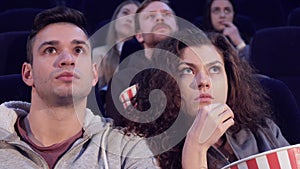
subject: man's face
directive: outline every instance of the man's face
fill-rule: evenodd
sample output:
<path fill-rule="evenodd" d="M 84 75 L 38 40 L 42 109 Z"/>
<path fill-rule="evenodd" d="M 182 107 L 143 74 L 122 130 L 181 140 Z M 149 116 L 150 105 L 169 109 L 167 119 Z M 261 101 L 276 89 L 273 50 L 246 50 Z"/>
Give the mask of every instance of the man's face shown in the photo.
<path fill-rule="evenodd" d="M 159 42 L 164 39 L 169 35 L 174 32 L 178 31 L 178 26 L 174 15 L 173 12 L 168 5 L 162 2 L 153 2 L 148 5 L 145 9 L 141 11 L 139 18 L 139 19 L 140 30 L 138 30 L 137 39 L 141 42 L 145 42 L 143 43 L 147 46 L 144 47 L 153 47 Z"/>
<path fill-rule="evenodd" d="M 47 26 L 40 31 L 36 36 L 32 45 L 33 61 L 32 65 L 28 64 L 24 64 L 23 69 L 23 78 L 27 79 L 26 83 L 31 86 L 32 86 L 33 98 L 38 98 L 45 100 L 49 103 L 65 104 L 66 103 L 73 103 L 74 99 L 80 99 L 84 98 L 89 94 L 91 89 L 97 82 L 97 73 L 96 66 L 92 65 L 91 56 L 91 47 L 86 35 L 79 27 L 69 23 L 55 23 Z"/>

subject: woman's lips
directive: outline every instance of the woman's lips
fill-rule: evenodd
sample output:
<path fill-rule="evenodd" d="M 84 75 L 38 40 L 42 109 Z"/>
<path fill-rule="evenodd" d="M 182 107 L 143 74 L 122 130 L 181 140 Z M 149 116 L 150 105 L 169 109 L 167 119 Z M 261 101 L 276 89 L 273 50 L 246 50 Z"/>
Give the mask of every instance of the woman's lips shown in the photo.
<path fill-rule="evenodd" d="M 195 98 L 195 101 L 202 103 L 211 103 L 213 100 L 214 99 L 210 94 L 204 93 L 205 94 L 200 94 L 199 96 Z"/>

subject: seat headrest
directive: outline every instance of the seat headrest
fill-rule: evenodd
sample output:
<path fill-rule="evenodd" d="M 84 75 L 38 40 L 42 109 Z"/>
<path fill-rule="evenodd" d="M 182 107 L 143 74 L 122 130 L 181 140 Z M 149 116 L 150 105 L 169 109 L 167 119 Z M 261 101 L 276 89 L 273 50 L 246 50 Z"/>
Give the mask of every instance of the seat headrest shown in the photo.
<path fill-rule="evenodd" d="M 255 68 L 259 70 L 259 73 L 267 75 L 272 77 L 291 76 L 300 76 L 300 68 L 299 64 L 300 60 L 300 45 L 299 41 L 300 35 L 300 27 L 277 27 L 275 28 L 269 28 L 260 30 L 256 32 L 251 43 L 251 47 L 250 58 Z"/>

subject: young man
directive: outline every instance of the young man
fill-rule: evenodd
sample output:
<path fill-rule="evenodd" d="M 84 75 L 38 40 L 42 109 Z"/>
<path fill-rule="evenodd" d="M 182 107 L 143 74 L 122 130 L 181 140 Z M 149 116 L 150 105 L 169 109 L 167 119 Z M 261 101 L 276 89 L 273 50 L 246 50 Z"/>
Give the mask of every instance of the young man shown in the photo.
<path fill-rule="evenodd" d="M 178 27 L 175 14 L 173 10 L 169 7 L 169 2 L 165 0 L 145 0 L 138 9 L 136 13 L 135 26 L 136 24 L 136 39 L 142 44 L 145 49 L 150 49 L 155 47 L 157 43 L 158 43 L 164 39 L 168 36 L 177 31 L 178 31 Z M 149 60 L 152 54 L 152 50 L 145 50 L 145 55 Z"/>
<path fill-rule="evenodd" d="M 176 17 L 174 12 L 169 5 L 169 1 L 165 0 L 144 0 L 136 12 L 135 19 L 135 28 L 136 32 L 135 39 L 130 40 L 125 43 L 122 50 L 120 61 L 122 61 L 129 55 L 141 49 L 145 49 L 145 57 L 150 60 L 152 53 L 153 49 L 156 45 L 158 43 L 165 38 L 178 30 L 178 25 Z"/>
<path fill-rule="evenodd" d="M 27 42 L 27 55 L 29 63 L 24 63 L 22 69 L 22 74 L 23 80 L 27 85 L 32 87 L 31 100 L 31 104 L 23 102 L 16 102 L 14 101 L 5 103 L 0 106 L 1 119 L 0 120 L 0 168 L 156 168 L 155 162 L 149 149 L 141 139 L 132 137 L 125 137 L 121 131 L 113 129 L 107 119 L 103 119 L 95 115 L 86 107 L 88 95 L 98 79 L 97 68 L 92 62 L 91 57 L 91 47 L 85 27 L 85 17 L 78 11 L 64 7 L 56 7 L 42 12 L 36 17 L 34 25 Z"/>

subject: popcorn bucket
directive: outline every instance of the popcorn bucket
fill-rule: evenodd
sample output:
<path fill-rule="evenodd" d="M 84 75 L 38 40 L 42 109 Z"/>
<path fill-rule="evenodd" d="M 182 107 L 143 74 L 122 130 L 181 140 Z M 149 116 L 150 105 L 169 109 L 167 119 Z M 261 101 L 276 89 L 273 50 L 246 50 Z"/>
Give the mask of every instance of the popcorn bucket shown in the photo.
<path fill-rule="evenodd" d="M 130 102 L 131 98 L 132 98 L 136 95 L 137 91 L 137 84 L 134 85 L 127 88 L 120 94 L 119 99 L 122 103 L 125 110 L 130 104 L 131 106 L 131 100 Z"/>
<path fill-rule="evenodd" d="M 239 160 L 228 165 L 222 168 L 223 169 L 300 169 L 300 144 L 296 144 L 298 145 L 294 145 L 280 148 L 272 150 L 258 154 Z"/>

